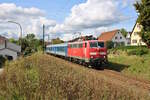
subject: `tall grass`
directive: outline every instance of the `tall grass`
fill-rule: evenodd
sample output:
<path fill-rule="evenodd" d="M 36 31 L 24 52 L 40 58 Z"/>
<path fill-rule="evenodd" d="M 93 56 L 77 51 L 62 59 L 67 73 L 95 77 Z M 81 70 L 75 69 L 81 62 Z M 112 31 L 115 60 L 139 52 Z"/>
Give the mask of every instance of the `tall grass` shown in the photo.
<path fill-rule="evenodd" d="M 148 99 L 148 96 L 141 93 L 137 93 L 136 91 L 130 90 L 124 87 L 118 86 L 114 84 L 108 82 L 103 79 L 99 78 L 97 74 L 92 70 L 85 68 L 79 67 L 76 65 L 72 64 L 72 65 L 68 62 L 61 60 L 51 56 L 39 54 L 35 54 L 31 56 L 26 58 L 20 58 L 19 60 L 5 64 L 4 68 L 4 72 L 0 78 L 0 100 L 79 100 L 77 99 L 84 100 L 131 100 L 144 99 Z"/>

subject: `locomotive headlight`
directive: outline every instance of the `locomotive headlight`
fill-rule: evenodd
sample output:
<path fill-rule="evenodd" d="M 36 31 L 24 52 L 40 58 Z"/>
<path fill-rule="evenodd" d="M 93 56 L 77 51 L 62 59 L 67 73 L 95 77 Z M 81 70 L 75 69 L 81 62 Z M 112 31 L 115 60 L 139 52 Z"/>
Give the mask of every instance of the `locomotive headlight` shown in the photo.
<path fill-rule="evenodd" d="M 91 52 L 90 55 L 96 55 L 98 53 L 94 52 Z"/>
<path fill-rule="evenodd" d="M 106 55 L 106 52 L 100 52 L 100 55 Z"/>

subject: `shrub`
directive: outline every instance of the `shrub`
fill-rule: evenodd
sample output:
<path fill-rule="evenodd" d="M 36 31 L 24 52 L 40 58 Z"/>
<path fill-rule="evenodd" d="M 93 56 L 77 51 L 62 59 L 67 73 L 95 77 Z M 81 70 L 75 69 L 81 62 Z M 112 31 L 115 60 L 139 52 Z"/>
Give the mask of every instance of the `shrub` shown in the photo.
<path fill-rule="evenodd" d="M 6 58 L 0 55 L 0 69 L 2 67 L 6 60 Z"/>
<path fill-rule="evenodd" d="M 114 48 L 114 42 L 110 41 L 107 41 L 106 44 L 106 48 L 110 49 Z"/>
<path fill-rule="evenodd" d="M 134 55 L 141 56 L 145 54 L 148 54 L 149 50 L 146 48 L 141 48 L 143 47 L 135 49 L 129 51 L 128 54 L 129 55 Z"/>

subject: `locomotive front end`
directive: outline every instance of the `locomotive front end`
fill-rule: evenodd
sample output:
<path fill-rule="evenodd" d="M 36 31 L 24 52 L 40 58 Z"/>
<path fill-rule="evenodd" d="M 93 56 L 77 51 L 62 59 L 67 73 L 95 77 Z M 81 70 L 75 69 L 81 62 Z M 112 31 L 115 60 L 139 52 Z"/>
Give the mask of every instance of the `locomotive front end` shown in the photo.
<path fill-rule="evenodd" d="M 103 63 L 107 63 L 108 59 L 107 61 L 107 50 L 104 45 L 104 42 L 102 41 L 91 41 L 90 44 L 90 63 L 93 65 L 101 65 Z"/>

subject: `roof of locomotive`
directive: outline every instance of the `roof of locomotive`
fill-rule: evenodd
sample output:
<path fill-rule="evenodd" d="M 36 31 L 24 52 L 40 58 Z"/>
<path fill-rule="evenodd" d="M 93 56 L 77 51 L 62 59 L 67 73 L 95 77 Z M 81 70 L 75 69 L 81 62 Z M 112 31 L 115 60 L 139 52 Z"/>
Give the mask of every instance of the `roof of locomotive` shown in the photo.
<path fill-rule="evenodd" d="M 83 41 L 73 42 L 63 43 L 59 44 L 55 44 L 47 45 L 47 47 L 59 47 L 68 46 L 68 44 L 73 44 L 78 43 L 76 44 L 83 43 L 87 42 L 85 43 L 90 42 L 96 42 L 100 41 L 101 42 L 105 42 L 101 40 L 89 40 L 87 41 Z"/>
<path fill-rule="evenodd" d="M 91 42 L 96 42 L 100 41 L 101 42 L 105 42 L 101 40 L 86 40 L 88 41 L 83 41 L 71 42 L 67 43 L 70 44 L 80 43 Z"/>

